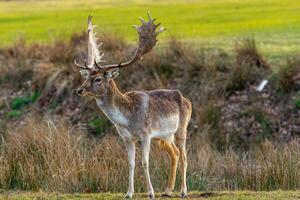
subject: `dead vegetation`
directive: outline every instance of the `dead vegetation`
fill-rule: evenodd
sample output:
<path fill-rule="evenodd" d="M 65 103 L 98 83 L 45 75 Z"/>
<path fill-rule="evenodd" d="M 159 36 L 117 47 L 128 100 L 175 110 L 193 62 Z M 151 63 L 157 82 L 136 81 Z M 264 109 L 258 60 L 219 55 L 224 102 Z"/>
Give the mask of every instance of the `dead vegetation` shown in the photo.
<path fill-rule="evenodd" d="M 237 44 L 234 58 L 226 52 L 219 49 L 191 48 L 175 38 L 171 38 L 166 47 L 154 51 L 145 57 L 142 61 L 130 68 L 121 71 L 121 76 L 117 81 L 123 91 L 144 89 L 148 90 L 158 88 L 177 88 L 192 100 L 194 107 L 193 119 L 190 128 L 190 134 L 200 134 L 202 126 L 209 127 L 213 143 L 221 149 L 226 146 L 238 144 L 243 147 L 248 146 L 249 142 L 260 143 L 265 139 L 282 138 L 289 140 L 300 132 L 299 128 L 297 104 L 299 97 L 297 92 L 299 81 L 299 62 L 297 57 L 289 60 L 286 65 L 282 67 L 278 74 L 273 74 L 271 82 L 263 93 L 256 93 L 255 88 L 263 78 L 268 77 L 272 74 L 269 64 L 260 54 L 253 39 L 243 41 Z M 73 64 L 73 59 L 84 60 L 86 49 L 85 44 L 86 34 L 76 34 L 68 41 L 57 41 L 49 45 L 36 44 L 26 45 L 24 40 L 18 41 L 11 47 L 0 50 L 0 79 L 1 87 L 6 89 L 1 91 L 0 114 L 4 120 L 14 118 L 14 122 L 22 121 L 22 117 L 18 117 L 32 112 L 43 116 L 45 113 L 52 116 L 63 117 L 73 124 L 81 123 L 91 125 L 93 120 L 105 127 L 110 127 L 100 121 L 104 121 L 99 111 L 95 111 L 94 101 L 81 99 L 75 94 L 75 90 L 81 81 L 78 73 Z M 107 61 L 124 60 L 134 49 L 132 45 L 126 43 L 123 39 L 113 35 L 104 33 L 100 36 Z M 39 96 L 32 106 L 25 106 L 22 111 L 12 110 L 12 103 L 21 97 L 32 95 L 37 92 Z M 291 110 L 294 114 L 288 116 L 288 124 L 284 121 Z M 275 119 L 276 114 L 279 120 Z M 285 93 L 281 96 L 281 91 Z M 87 126 L 90 131 L 91 126 Z"/>
<path fill-rule="evenodd" d="M 0 186 L 4 189 L 57 191 L 66 192 L 102 192 L 106 191 L 117 192 L 125 192 L 127 185 L 127 159 L 121 139 L 115 135 L 107 135 L 101 139 L 90 138 L 78 128 L 49 119 L 41 120 L 26 119 L 25 125 L 18 129 L 8 131 L 6 136 L 1 145 L 0 174 Z M 188 143 L 188 186 L 190 190 L 210 190 L 243 189 L 258 190 L 295 189 L 300 187 L 300 146 L 297 140 L 277 146 L 268 141 L 263 142 L 259 147 L 250 152 L 237 152 L 229 148 L 222 153 L 214 150 L 204 132 L 202 137 L 192 136 Z M 166 183 L 166 179 L 168 171 L 168 156 L 153 147 L 151 155 L 151 171 L 153 183 L 156 190 L 164 191 Z M 138 192 L 145 191 L 140 151 L 137 153 L 136 188 Z"/>
<path fill-rule="evenodd" d="M 290 92 L 294 90 L 299 90 L 300 70 L 300 56 L 296 56 L 293 58 L 288 60 L 285 66 L 280 69 L 278 76 L 278 86 L 280 90 L 286 93 Z"/>
<path fill-rule="evenodd" d="M 298 138 L 300 134 L 300 95 L 298 91 L 300 82 L 299 57 L 289 59 L 285 65 L 280 67 L 279 73 L 274 73 L 266 60 L 261 56 L 253 40 L 246 40 L 238 44 L 233 55 L 219 49 L 192 48 L 172 37 L 165 47 L 152 52 L 140 62 L 129 68 L 120 72 L 120 77 L 116 80 L 122 91 L 161 88 L 177 88 L 192 100 L 194 106 L 192 119 L 189 129 L 189 188 L 195 190 L 224 189 L 251 189 L 255 190 L 292 189 L 299 188 L 300 155 Z M 127 181 L 126 156 L 121 150 L 122 143 L 115 134 L 115 130 L 96 107 L 94 101 L 80 98 L 74 92 L 81 82 L 79 74 L 73 65 L 73 59 L 84 60 L 86 49 L 85 45 L 86 34 L 76 34 L 68 41 L 57 41 L 50 45 L 36 44 L 28 45 L 21 39 L 11 47 L 0 50 L 0 132 L 3 138 L 1 148 L 0 187 L 7 189 L 20 189 L 62 191 L 74 192 L 79 191 L 124 191 Z M 121 38 L 104 33 L 100 38 L 104 41 L 105 59 L 109 61 L 122 60 L 134 51 L 133 46 L 127 43 Z M 167 156 L 155 150 L 152 154 L 151 170 L 155 187 L 163 190 L 166 184 L 167 166 Z M 268 77 L 270 82 L 262 93 L 256 92 L 255 88 L 262 79 Z M 137 169 L 137 191 L 144 191 L 142 171 Z"/>

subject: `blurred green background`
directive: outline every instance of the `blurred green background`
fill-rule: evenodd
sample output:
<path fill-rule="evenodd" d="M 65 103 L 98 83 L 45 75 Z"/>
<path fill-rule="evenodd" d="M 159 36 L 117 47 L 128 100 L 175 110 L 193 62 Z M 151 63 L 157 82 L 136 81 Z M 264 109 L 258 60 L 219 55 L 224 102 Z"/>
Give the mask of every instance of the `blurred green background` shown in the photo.
<path fill-rule="evenodd" d="M 50 42 L 58 38 L 69 38 L 72 33 L 84 31 L 86 26 L 86 19 L 89 13 L 94 16 L 94 23 L 98 25 L 98 32 L 113 32 L 131 41 L 135 40 L 136 34 L 131 25 L 139 23 L 138 16 L 146 17 L 146 12 L 150 11 L 151 14 L 169 30 L 160 36 L 160 40 L 163 41 L 172 36 L 183 39 L 188 42 L 195 42 L 204 44 L 208 46 L 218 47 L 227 49 L 233 48 L 236 41 L 245 38 L 254 38 L 262 52 L 270 57 L 282 57 L 287 55 L 291 55 L 300 50 L 300 1 L 296 0 L 215 0 L 183 1 L 173 0 L 159 1 L 134 0 L 130 1 L 88 0 L 90 1 L 80 0 L 75 1 L 67 0 L 63 1 L 53 0 L 54 1 L 47 0 L 43 1 L 8 1 L 0 2 L 0 46 L 6 46 L 11 44 L 17 39 L 22 37 L 28 42 Z"/>

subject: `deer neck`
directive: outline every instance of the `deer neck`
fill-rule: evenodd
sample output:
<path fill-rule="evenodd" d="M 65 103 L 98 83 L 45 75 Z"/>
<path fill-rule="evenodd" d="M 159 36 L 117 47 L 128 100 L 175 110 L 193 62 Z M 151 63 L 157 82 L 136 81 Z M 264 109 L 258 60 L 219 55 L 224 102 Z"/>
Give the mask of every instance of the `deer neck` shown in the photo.
<path fill-rule="evenodd" d="M 110 80 L 107 84 L 105 94 L 102 96 L 96 99 L 97 104 L 102 110 L 107 117 L 115 124 L 121 126 L 125 126 L 127 125 L 129 120 L 127 118 L 124 113 L 125 113 L 126 108 L 128 107 L 126 103 L 128 100 L 124 94 L 119 90 L 116 84 L 113 80 Z"/>

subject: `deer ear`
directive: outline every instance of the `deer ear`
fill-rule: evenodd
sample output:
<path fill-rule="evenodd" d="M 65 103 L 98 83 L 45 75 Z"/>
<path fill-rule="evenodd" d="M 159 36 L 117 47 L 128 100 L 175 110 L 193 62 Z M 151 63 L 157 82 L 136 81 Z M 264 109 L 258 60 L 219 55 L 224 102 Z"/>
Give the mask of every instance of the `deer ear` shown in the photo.
<path fill-rule="evenodd" d="M 109 80 L 112 79 L 116 78 L 119 74 L 119 69 L 118 68 L 114 68 L 114 69 L 107 70 L 104 74 L 105 78 Z"/>
<path fill-rule="evenodd" d="M 88 70 L 80 70 L 80 73 L 84 79 L 88 79 L 89 75 L 90 75 Z"/>

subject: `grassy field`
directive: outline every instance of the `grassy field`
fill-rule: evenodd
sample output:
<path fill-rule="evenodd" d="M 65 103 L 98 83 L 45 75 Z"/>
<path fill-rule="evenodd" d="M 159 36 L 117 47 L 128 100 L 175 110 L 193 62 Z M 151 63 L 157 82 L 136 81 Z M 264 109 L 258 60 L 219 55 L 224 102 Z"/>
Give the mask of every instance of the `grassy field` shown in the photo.
<path fill-rule="evenodd" d="M 81 31 L 85 29 L 87 15 L 91 13 L 94 17 L 95 24 L 99 25 L 99 32 L 114 32 L 133 41 L 136 36 L 135 30 L 129 27 L 133 24 L 137 24 L 137 16 L 145 16 L 146 11 L 150 11 L 152 15 L 158 18 L 168 30 L 166 33 L 162 34 L 161 39 L 165 39 L 171 36 L 175 36 L 192 42 L 196 41 L 209 45 L 226 48 L 232 48 L 238 38 L 253 37 L 258 41 L 259 46 L 265 54 L 275 57 L 280 57 L 287 54 L 293 54 L 300 51 L 300 20 L 299 16 L 300 8 L 300 1 L 289 0 L 285 1 L 275 0 L 247 0 L 243 1 L 229 0 L 216 0 L 212 1 L 206 0 L 182 2 L 183 1 L 164 1 L 164 3 L 159 3 L 159 1 L 146 1 L 142 0 L 122 1 L 93 0 L 87 1 L 82 0 L 76 1 L 53 1 L 48 0 L 44 1 L 8 1 L 0 2 L 0 46 L 9 45 L 17 38 L 21 36 L 30 42 L 47 42 L 55 40 L 58 37 L 65 38 L 69 37 L 72 33 Z"/>
<path fill-rule="evenodd" d="M 285 191 L 263 192 L 254 192 L 250 191 L 236 192 L 230 192 L 224 191 L 226 192 L 218 192 L 214 193 L 208 192 L 207 193 L 191 192 L 186 199 L 200 199 L 223 200 L 254 200 L 258 199 L 263 200 L 283 200 L 287 199 L 291 200 L 300 198 L 300 191 Z M 89 194 L 70 194 L 50 193 L 38 192 L 36 193 L 9 193 L 0 195 L 0 199 L 18 199 L 22 200 L 33 199 L 58 199 L 62 200 L 69 199 L 105 199 L 109 200 L 118 199 L 122 199 L 123 194 L 100 193 L 96 194 L 95 193 Z M 145 194 L 136 194 L 133 199 L 146 199 L 147 195 Z M 181 199 L 179 198 L 161 198 L 159 193 L 155 199 Z"/>

